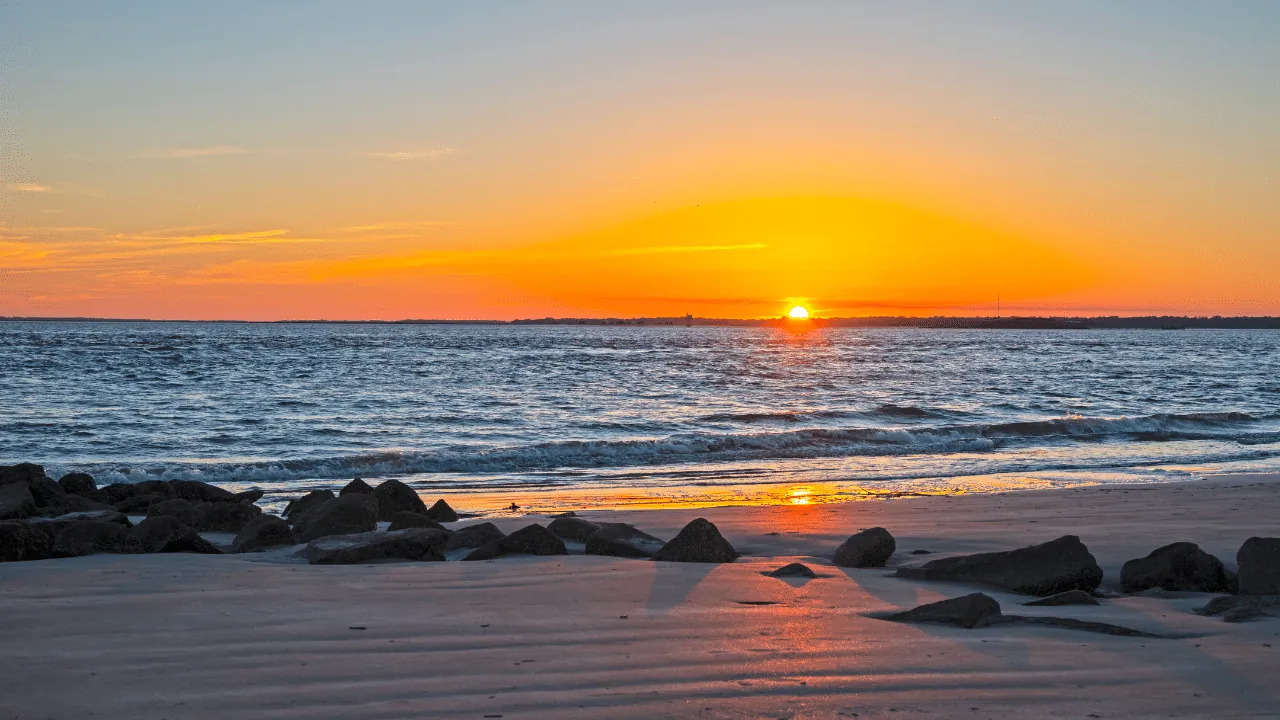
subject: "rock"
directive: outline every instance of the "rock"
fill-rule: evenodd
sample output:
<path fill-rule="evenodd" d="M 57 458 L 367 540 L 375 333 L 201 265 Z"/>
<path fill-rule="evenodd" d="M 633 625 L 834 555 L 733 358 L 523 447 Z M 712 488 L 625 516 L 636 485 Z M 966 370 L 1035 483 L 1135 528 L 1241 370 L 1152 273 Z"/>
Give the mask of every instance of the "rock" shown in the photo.
<path fill-rule="evenodd" d="M 44 559 L 52 556 L 53 539 L 50 534 L 42 531 L 21 520 L 0 521 L 0 562 L 9 562 Z"/>
<path fill-rule="evenodd" d="M 619 523 L 607 523 L 599 525 L 599 529 L 586 536 L 586 554 L 619 557 L 642 558 L 650 558 L 664 546 L 663 541 L 630 525 Z"/>
<path fill-rule="evenodd" d="M 73 472 L 62 476 L 58 481 L 59 484 L 67 494 L 79 495 L 96 499 L 97 489 L 96 483 L 91 475 L 81 472 Z"/>
<path fill-rule="evenodd" d="M 84 521 L 72 523 L 58 533 L 54 541 L 51 553 L 53 557 L 77 557 L 92 554 L 97 552 L 130 554 L 146 552 L 146 548 L 131 530 L 115 522 Z"/>
<path fill-rule="evenodd" d="M 1251 537 L 1242 545 L 1237 554 L 1238 574 L 1238 593 L 1245 595 L 1280 595 L 1280 538 Z"/>
<path fill-rule="evenodd" d="M 118 524 L 126 528 L 133 527 L 127 516 L 108 507 L 106 509 L 81 512 L 73 512 L 50 518 L 44 518 L 32 519 L 31 522 L 46 525 L 59 531 L 73 523 L 89 521 L 110 522 Z"/>
<path fill-rule="evenodd" d="M 833 556 L 833 563 L 839 566 L 853 568 L 877 568 L 884 567 L 886 562 L 896 549 L 896 543 L 892 535 L 882 527 L 876 527 L 860 532 L 850 537 L 838 547 Z"/>
<path fill-rule="evenodd" d="M 57 482 L 47 477 L 40 477 L 29 482 L 29 490 L 38 509 L 49 508 L 58 508 L 64 505 L 66 501 L 66 493 Z"/>
<path fill-rule="evenodd" d="M 0 520 L 23 519 L 35 513 L 37 509 L 27 481 L 23 481 L 0 485 Z"/>
<path fill-rule="evenodd" d="M 42 466 L 32 463 L 21 463 L 10 466 L 0 466 L 0 485 L 5 485 L 19 483 L 28 483 L 36 479 L 46 477 L 45 471 Z"/>
<path fill-rule="evenodd" d="M 372 495 L 350 494 L 345 496 L 334 498 L 306 512 L 295 524 L 295 534 L 299 542 L 308 543 L 318 538 L 328 536 L 371 532 L 377 529 L 379 501 Z"/>
<path fill-rule="evenodd" d="M 672 540 L 663 545 L 651 558 L 660 561 L 712 563 L 734 562 L 740 555 L 719 532 L 715 525 L 701 517 L 688 523 Z"/>
<path fill-rule="evenodd" d="M 1178 542 L 1156 549 L 1144 558 L 1131 560 L 1123 564 L 1121 572 L 1121 587 L 1124 592 L 1131 593 L 1156 588 L 1172 591 L 1217 592 L 1234 592 L 1234 587 L 1223 564 L 1216 558 L 1202 551 L 1196 544 L 1188 542 Z"/>
<path fill-rule="evenodd" d="M 312 491 L 288 503 L 282 515 L 292 523 L 311 510 L 337 497 L 330 489 Z"/>
<path fill-rule="evenodd" d="M 426 513 L 427 517 L 437 522 L 455 522 L 460 518 L 454 510 L 445 500 L 439 499 L 430 507 Z"/>
<path fill-rule="evenodd" d="M 379 520 L 390 521 L 398 511 L 407 511 L 427 515 L 427 508 L 416 492 L 403 482 L 394 479 L 385 481 L 375 488 L 373 495 L 378 501 Z"/>
<path fill-rule="evenodd" d="M 237 534 L 231 544 L 236 553 L 257 552 L 269 547 L 296 544 L 296 538 L 288 523 L 276 516 L 267 514 L 260 514 L 248 522 Z"/>
<path fill-rule="evenodd" d="M 174 553 L 179 552 L 205 554 L 222 554 L 218 548 L 203 538 L 193 529 L 172 516 L 160 516 L 148 517 L 133 527 L 131 534 L 139 542 L 146 552 L 157 553 Z"/>
<path fill-rule="evenodd" d="M 587 537 L 601 528 L 600 524 L 576 517 L 562 517 L 551 520 L 546 529 L 559 538 L 576 542 L 586 542 Z"/>
<path fill-rule="evenodd" d="M 63 514 L 77 512 L 108 511 L 115 511 L 114 506 L 97 501 L 85 496 L 69 494 L 65 496 L 63 503 L 59 506 Z"/>
<path fill-rule="evenodd" d="M 911 552 L 912 555 L 922 555 L 933 554 L 933 552 L 929 550 L 923 549 L 916 549 Z"/>
<path fill-rule="evenodd" d="M 1046 543 L 1010 551 L 985 553 L 932 560 L 917 568 L 899 568 L 896 576 L 920 580 L 980 583 L 1019 593 L 1044 597 L 1074 589 L 1093 592 L 1102 580 L 1102 571 L 1079 537 L 1068 535 Z"/>
<path fill-rule="evenodd" d="M 473 549 L 501 539 L 506 536 L 492 523 L 484 522 L 457 529 L 452 531 L 445 549 L 449 551 L 459 549 Z"/>
<path fill-rule="evenodd" d="M 544 526 L 535 523 L 520 529 L 503 538 L 495 540 L 479 547 L 462 559 L 467 561 L 492 559 L 513 554 L 539 555 L 543 556 L 568 554 L 562 540 L 549 532 Z"/>
<path fill-rule="evenodd" d="M 178 499 L 159 501 L 147 509 L 147 517 L 169 516 L 173 517 L 183 524 L 192 527 L 196 526 L 199 518 L 199 513 L 195 506 L 186 500 Z"/>
<path fill-rule="evenodd" d="M 194 527 L 199 531 L 212 532 L 232 532 L 237 533 L 245 527 L 252 519 L 261 514 L 261 509 L 252 504 L 228 502 L 211 502 L 197 507 L 198 516 Z"/>
<path fill-rule="evenodd" d="M 809 567 L 801 563 L 792 563 L 769 572 L 761 574 L 771 577 L 780 578 L 798 577 L 799 578 L 816 578 L 817 574 Z"/>
<path fill-rule="evenodd" d="M 1034 625 L 1042 625 L 1104 634 L 1117 636 L 1155 638 L 1160 636 L 1151 633 L 1113 624 L 1060 617 L 1022 616 L 1005 618 L 1011 622 Z"/>
<path fill-rule="evenodd" d="M 1074 605 L 1099 605 L 1097 599 L 1090 593 L 1078 589 L 1067 591 L 1022 604 L 1026 606 L 1051 606 Z"/>
<path fill-rule="evenodd" d="M 299 554 L 312 564 L 350 564 L 394 560 L 421 561 L 443 561 L 447 532 L 438 530 L 414 528 L 400 531 L 374 532 L 320 538 L 309 543 Z"/>
<path fill-rule="evenodd" d="M 372 495 L 376 490 L 371 486 L 360 478 L 355 478 L 340 490 L 339 496 L 355 493 Z"/>
<path fill-rule="evenodd" d="M 1227 611 L 1223 615 L 1223 621 L 1227 623 L 1240 623 L 1268 615 L 1261 607 L 1255 606 L 1241 606 Z"/>
<path fill-rule="evenodd" d="M 201 502 L 237 502 L 236 495 L 226 490 L 204 482 L 188 480 L 174 480 L 169 483 L 174 497 L 194 503 Z"/>
<path fill-rule="evenodd" d="M 100 499 L 110 504 L 114 505 L 135 495 L 140 494 L 136 485 L 128 483 L 113 483 L 102 488 L 98 491 Z"/>
<path fill-rule="evenodd" d="M 233 495 L 233 501 L 248 504 L 254 504 L 265 495 L 265 491 L 260 489 L 251 489 Z"/>
<path fill-rule="evenodd" d="M 1198 614 L 1208 616 L 1223 615 L 1225 619 L 1227 613 L 1237 611 L 1234 617 L 1248 618 L 1258 616 L 1253 611 L 1266 615 L 1273 615 L 1280 616 L 1280 595 L 1233 595 L 1215 598 L 1207 603 L 1204 607 L 1194 610 Z"/>
<path fill-rule="evenodd" d="M 117 511 L 129 514 L 136 514 L 148 512 L 151 506 L 169 499 L 171 497 L 160 494 L 143 494 L 127 497 L 113 504 Z"/>
<path fill-rule="evenodd" d="M 421 528 L 444 529 L 442 525 L 430 519 L 425 515 L 406 511 L 402 511 L 395 514 L 391 520 L 389 530 L 392 531 L 414 528 Z"/>
<path fill-rule="evenodd" d="M 1003 619 L 999 602 L 981 592 L 919 606 L 910 610 L 891 615 L 887 619 L 899 622 L 918 622 L 951 624 L 970 629 L 984 626 Z"/>

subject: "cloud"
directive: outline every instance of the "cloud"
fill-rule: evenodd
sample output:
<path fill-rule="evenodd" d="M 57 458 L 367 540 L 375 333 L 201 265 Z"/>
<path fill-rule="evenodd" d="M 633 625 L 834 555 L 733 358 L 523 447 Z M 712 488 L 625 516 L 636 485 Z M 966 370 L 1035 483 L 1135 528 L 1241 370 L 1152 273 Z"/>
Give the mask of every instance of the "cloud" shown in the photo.
<path fill-rule="evenodd" d="M 222 156 L 248 154 L 249 150 L 240 146 L 221 145 L 216 146 L 189 148 L 175 148 L 156 150 L 143 153 L 140 157 L 148 159 L 183 159 Z"/>
<path fill-rule="evenodd" d="M 761 243 L 751 244 L 723 245 L 696 245 L 674 246 L 662 246 L 630 248 L 616 250 L 613 254 L 618 255 L 632 255 L 670 253 L 681 253 L 746 250 L 764 249 L 769 245 Z"/>
<path fill-rule="evenodd" d="M 426 148 L 410 150 L 385 152 L 368 152 L 361 155 L 368 157 L 397 162 L 404 162 L 433 159 L 455 154 L 457 149 L 450 147 L 438 147 L 436 148 Z"/>
<path fill-rule="evenodd" d="M 52 187 L 45 185 L 30 183 L 15 183 L 5 186 L 10 190 L 15 192 L 36 193 L 55 193 L 56 191 Z"/>

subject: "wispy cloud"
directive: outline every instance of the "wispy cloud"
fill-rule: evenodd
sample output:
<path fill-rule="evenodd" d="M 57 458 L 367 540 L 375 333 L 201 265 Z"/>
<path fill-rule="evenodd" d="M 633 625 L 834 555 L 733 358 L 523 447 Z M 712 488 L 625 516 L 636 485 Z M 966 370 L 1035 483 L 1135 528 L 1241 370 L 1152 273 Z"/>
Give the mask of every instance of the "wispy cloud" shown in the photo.
<path fill-rule="evenodd" d="M 450 147 L 434 147 L 399 151 L 379 152 L 368 152 L 361 155 L 368 157 L 397 162 L 404 162 L 433 159 L 450 155 L 457 153 L 457 149 Z"/>
<path fill-rule="evenodd" d="M 35 193 L 52 193 L 57 192 L 51 186 L 32 183 L 15 183 L 6 185 L 7 189 L 14 192 Z"/>
<path fill-rule="evenodd" d="M 750 244 L 724 245 L 696 245 L 674 246 L 658 246 L 621 249 L 614 251 L 614 255 L 633 255 L 671 253 L 682 253 L 728 251 L 751 250 L 767 248 L 768 244 L 758 243 Z"/>
<path fill-rule="evenodd" d="M 249 150 L 243 147 L 227 145 L 184 148 L 174 148 L 154 150 L 143 153 L 140 157 L 148 159 L 185 159 L 248 154 Z"/>

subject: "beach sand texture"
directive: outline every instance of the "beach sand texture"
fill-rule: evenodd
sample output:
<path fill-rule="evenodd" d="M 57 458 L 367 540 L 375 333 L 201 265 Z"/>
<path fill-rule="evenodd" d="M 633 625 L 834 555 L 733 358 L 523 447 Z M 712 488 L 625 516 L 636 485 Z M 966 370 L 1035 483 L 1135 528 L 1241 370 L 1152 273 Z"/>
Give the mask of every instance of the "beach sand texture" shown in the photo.
<path fill-rule="evenodd" d="M 1069 534 L 1080 535 L 1106 572 L 1102 590 L 1116 590 L 1120 564 L 1173 541 L 1193 541 L 1234 569 L 1236 549 L 1250 535 L 1280 535 L 1280 476 L 1224 476 L 1183 484 L 1095 488 L 820 505 L 582 513 L 583 518 L 626 521 L 666 539 L 693 517 L 709 518 L 745 557 L 724 565 L 662 563 L 593 556 L 509 557 L 489 562 L 308 566 L 291 557 L 292 548 L 251 555 L 105 555 L 0 565 L 0 718 L 685 718 L 1013 717 L 1034 718 L 1280 717 L 1280 617 L 1232 625 L 1192 613 L 1212 595 L 1158 592 L 1103 600 L 1101 606 L 1021 607 L 1028 598 L 982 588 L 890 578 L 893 566 L 917 564 L 943 555 L 1014 548 Z M 978 590 L 999 600 L 1006 614 L 1053 615 L 1114 623 L 1168 637 L 1117 637 L 1064 629 L 1004 625 L 976 629 L 892 623 L 871 616 Z M 899 547 L 886 569 L 851 570 L 829 564 L 835 546 L 861 528 L 880 525 L 894 532 Z M 797 560 L 819 572 L 817 579 L 774 579 L 760 574 Z M 504 532 L 545 517 L 499 520 Z"/>

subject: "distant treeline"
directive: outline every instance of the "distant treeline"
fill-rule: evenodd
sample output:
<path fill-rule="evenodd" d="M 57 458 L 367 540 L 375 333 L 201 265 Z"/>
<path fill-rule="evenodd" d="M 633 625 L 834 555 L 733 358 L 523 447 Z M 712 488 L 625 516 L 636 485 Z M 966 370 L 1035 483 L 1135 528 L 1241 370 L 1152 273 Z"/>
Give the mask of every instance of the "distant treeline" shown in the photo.
<path fill-rule="evenodd" d="M 786 318 L 756 319 L 701 318 L 693 317 L 609 318 L 557 318 L 525 319 L 510 321 L 414 319 L 391 321 L 343 321 L 309 320 L 275 321 L 281 324 L 388 324 L 497 325 L 582 325 L 607 326 L 728 326 L 751 327 L 786 326 L 799 322 L 805 322 L 817 327 L 885 327 L 963 329 L 1152 329 L 1172 330 L 1193 329 L 1280 329 L 1280 317 L 1230 317 L 1152 316 L 1132 317 L 1106 316 L 1082 318 L 1056 317 L 927 317 L 880 316 L 844 318 L 814 318 L 804 321 L 795 321 Z M 0 317 L 0 321 L 25 322 L 188 322 L 205 323 L 228 322 L 252 322 L 235 320 L 198 321 L 94 318 L 72 317 L 45 318 L 37 317 Z"/>

